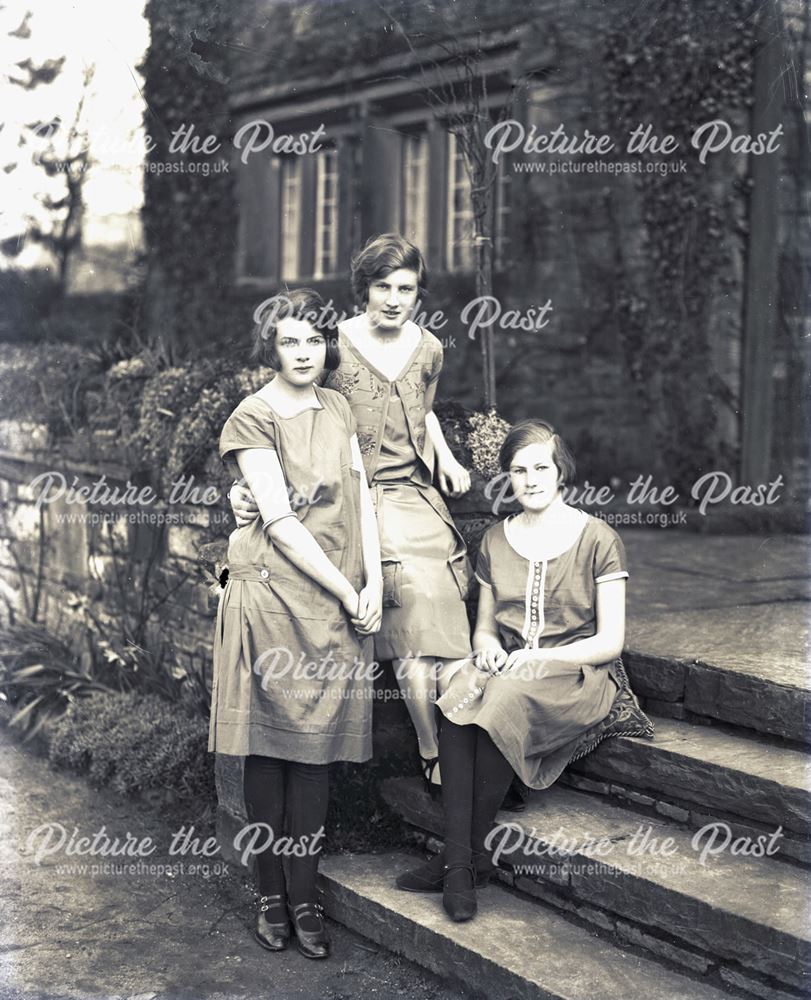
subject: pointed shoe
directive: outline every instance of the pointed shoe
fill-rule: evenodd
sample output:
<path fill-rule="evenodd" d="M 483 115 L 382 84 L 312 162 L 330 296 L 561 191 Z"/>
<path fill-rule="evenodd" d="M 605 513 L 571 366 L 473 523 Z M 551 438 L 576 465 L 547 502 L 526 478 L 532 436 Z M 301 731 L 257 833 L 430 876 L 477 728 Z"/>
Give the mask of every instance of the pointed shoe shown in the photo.
<path fill-rule="evenodd" d="M 397 878 L 395 883 L 398 889 L 419 893 L 439 893 L 443 891 L 443 886 L 445 870 L 443 854 L 436 855 L 420 867 L 401 873 Z M 475 888 L 483 888 L 489 884 L 491 876 L 495 870 L 488 857 L 487 867 L 483 870 L 475 869 Z"/>
<path fill-rule="evenodd" d="M 323 910 L 319 903 L 311 902 L 306 902 L 288 908 L 294 927 L 297 939 L 297 947 L 300 953 L 309 959 L 326 959 L 330 953 L 330 944 L 323 921 Z M 316 931 L 309 931 L 301 928 L 300 921 L 303 916 L 315 916 L 322 926 Z"/>
<path fill-rule="evenodd" d="M 272 905 L 283 907 L 281 894 L 260 897 L 260 905 L 254 937 L 262 947 L 270 951 L 284 951 L 288 946 L 291 934 L 290 925 L 288 920 L 278 923 L 270 923 L 266 918 L 266 913 Z"/>
<path fill-rule="evenodd" d="M 443 907 L 450 918 L 456 922 L 463 922 L 471 919 L 476 915 L 477 907 L 475 888 L 475 870 L 471 864 L 458 863 L 444 866 L 443 891 Z"/>

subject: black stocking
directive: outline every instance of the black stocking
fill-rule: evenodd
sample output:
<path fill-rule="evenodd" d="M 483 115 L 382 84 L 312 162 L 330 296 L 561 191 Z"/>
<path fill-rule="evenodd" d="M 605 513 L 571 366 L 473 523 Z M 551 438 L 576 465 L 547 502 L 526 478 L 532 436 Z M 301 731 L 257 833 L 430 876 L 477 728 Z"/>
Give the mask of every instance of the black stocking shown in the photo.
<path fill-rule="evenodd" d="M 496 816 L 514 776 L 513 769 L 486 731 L 476 726 L 477 731 L 474 800 L 471 830 L 471 843 L 476 867 L 481 869 L 489 864 L 491 853 L 484 846 L 486 837 L 493 827 Z"/>
<path fill-rule="evenodd" d="M 513 777 L 513 769 L 486 731 L 475 725 L 458 726 L 445 718 L 440 733 L 439 748 L 445 818 L 445 864 L 466 864 L 471 862 L 471 848 L 475 855 L 478 867 L 489 854 L 484 848 L 485 838 L 492 828 L 494 820 Z"/>
<path fill-rule="evenodd" d="M 277 923 L 287 920 L 284 908 L 285 882 L 281 856 L 274 854 L 271 849 L 273 842 L 282 834 L 285 802 L 285 776 L 286 762 L 275 758 L 258 755 L 249 755 L 245 759 L 243 788 L 247 815 L 249 823 L 265 823 L 273 829 L 273 839 L 264 851 L 256 855 L 256 864 L 260 896 L 282 895 L 282 905 L 271 907 L 266 913 L 267 920 Z M 258 839 L 261 844 L 265 839 L 264 834 Z"/>
<path fill-rule="evenodd" d="M 471 835 L 474 789 L 474 769 L 477 727 L 472 725 L 460 726 L 444 718 L 439 737 L 439 754 L 442 779 L 442 798 L 445 817 L 445 865 L 469 864 L 471 860 Z"/>
<path fill-rule="evenodd" d="M 250 755 L 245 758 L 244 781 L 244 795 L 249 822 L 266 824 L 272 828 L 273 836 L 263 851 L 256 856 L 260 896 L 279 894 L 282 898 L 282 906 L 272 906 L 265 914 L 270 923 L 286 921 L 284 902 L 288 894 L 291 905 L 315 901 L 318 862 L 323 842 L 323 829 L 326 817 L 329 791 L 328 765 L 310 765 L 258 755 Z M 286 832 L 290 836 L 291 849 L 306 850 L 305 857 L 289 856 L 289 895 L 286 891 L 282 854 L 273 852 L 273 847 Z M 304 930 L 319 930 L 319 924 L 311 917 L 304 917 L 300 923 Z"/>
<path fill-rule="evenodd" d="M 329 792 L 329 765 L 311 765 L 289 761 L 287 772 L 287 828 L 294 846 L 306 847 L 308 853 L 303 857 L 292 856 L 289 860 L 289 896 L 291 905 L 316 901 L 316 882 L 319 858 L 323 844 L 323 831 L 327 812 Z M 299 920 L 303 930 L 319 931 L 319 925 L 312 916 L 305 916 Z"/>

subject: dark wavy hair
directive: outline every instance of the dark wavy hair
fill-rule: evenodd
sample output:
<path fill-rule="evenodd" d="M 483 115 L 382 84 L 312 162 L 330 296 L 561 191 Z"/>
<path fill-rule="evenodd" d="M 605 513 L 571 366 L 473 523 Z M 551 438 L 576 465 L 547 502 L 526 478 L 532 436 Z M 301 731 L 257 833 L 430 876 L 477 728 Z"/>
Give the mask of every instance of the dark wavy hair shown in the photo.
<path fill-rule="evenodd" d="M 530 444 L 552 442 L 552 458 L 559 472 L 559 486 L 567 485 L 573 482 L 576 470 L 575 461 L 571 451 L 552 425 L 545 421 L 533 417 L 519 422 L 512 426 L 500 448 L 499 461 L 502 471 L 508 473 L 515 455 L 520 450 Z"/>
<path fill-rule="evenodd" d="M 358 307 L 364 308 L 368 301 L 368 292 L 371 282 L 402 268 L 414 271 L 417 275 L 418 299 L 423 299 L 427 290 L 428 280 L 427 270 L 422 253 L 418 247 L 398 233 L 385 233 L 370 238 L 362 249 L 353 256 L 351 264 L 351 282 L 355 301 Z"/>
<path fill-rule="evenodd" d="M 265 307 L 262 313 L 263 319 L 258 321 L 254 329 L 251 358 L 276 370 L 280 368 L 276 345 L 276 338 L 279 322 L 287 317 L 309 322 L 313 329 L 324 337 L 326 344 L 325 370 L 332 371 L 339 366 L 341 358 L 336 335 L 329 330 L 324 316 L 325 304 L 318 292 L 309 288 L 300 288 L 275 295 L 263 303 Z"/>

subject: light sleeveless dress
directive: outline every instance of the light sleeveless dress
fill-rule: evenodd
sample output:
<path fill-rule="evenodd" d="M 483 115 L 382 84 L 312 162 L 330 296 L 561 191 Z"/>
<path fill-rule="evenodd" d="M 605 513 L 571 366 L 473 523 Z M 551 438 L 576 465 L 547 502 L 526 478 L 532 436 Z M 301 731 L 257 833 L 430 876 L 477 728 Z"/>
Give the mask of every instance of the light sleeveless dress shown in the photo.
<path fill-rule="evenodd" d="M 375 656 L 380 660 L 414 656 L 456 659 L 470 655 L 470 628 L 465 602 L 469 590 L 470 570 L 466 547 L 438 490 L 433 485 L 433 452 L 427 449 L 423 403 L 427 387 L 439 377 L 443 351 L 437 338 L 422 328 L 420 342 L 396 379 L 388 379 L 357 350 L 343 332 L 339 331 L 341 365 L 326 377 L 325 384 L 344 394 L 358 423 L 358 437 L 378 521 L 384 585 L 383 617 L 380 631 L 374 637 Z"/>

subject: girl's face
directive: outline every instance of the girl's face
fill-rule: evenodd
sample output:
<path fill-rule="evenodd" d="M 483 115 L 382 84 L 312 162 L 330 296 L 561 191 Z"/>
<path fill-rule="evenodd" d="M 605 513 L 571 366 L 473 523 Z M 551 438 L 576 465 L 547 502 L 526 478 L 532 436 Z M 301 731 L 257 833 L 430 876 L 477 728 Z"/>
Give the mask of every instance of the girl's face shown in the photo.
<path fill-rule="evenodd" d="M 560 472 L 552 457 L 553 446 L 551 441 L 543 443 L 532 443 L 516 451 L 509 468 L 511 487 L 517 501 L 526 512 L 539 512 L 544 510 L 560 496 L 559 480 Z"/>
<path fill-rule="evenodd" d="M 314 329 L 308 321 L 287 317 L 278 322 L 276 330 L 275 349 L 279 362 L 278 375 L 293 386 L 304 387 L 313 383 L 321 373 L 324 367 L 326 356 L 326 342 L 323 335 Z"/>
<path fill-rule="evenodd" d="M 417 301 L 418 289 L 418 276 L 415 271 L 401 267 L 384 277 L 373 279 L 369 284 L 366 312 L 371 325 L 383 330 L 393 330 L 401 328 L 411 316 Z"/>

